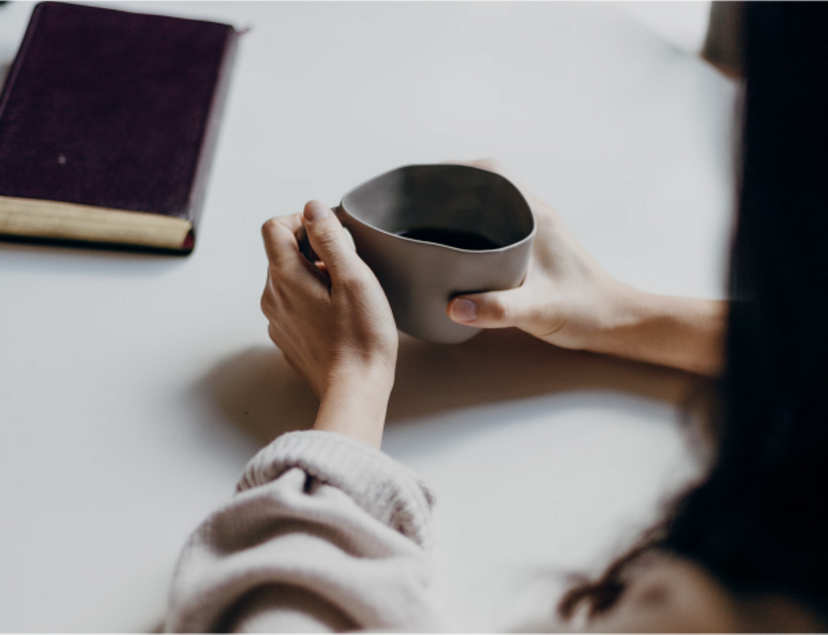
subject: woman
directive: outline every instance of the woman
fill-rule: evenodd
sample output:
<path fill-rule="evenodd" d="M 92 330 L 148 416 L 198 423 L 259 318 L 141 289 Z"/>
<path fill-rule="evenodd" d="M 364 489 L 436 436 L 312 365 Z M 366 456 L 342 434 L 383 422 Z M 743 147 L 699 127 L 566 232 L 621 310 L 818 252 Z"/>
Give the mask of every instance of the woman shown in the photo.
<path fill-rule="evenodd" d="M 538 234 L 529 273 L 521 289 L 454 298 L 446 309 L 454 321 L 490 328 L 514 326 L 556 346 L 601 352 L 723 377 L 710 429 L 718 448 L 707 477 L 678 500 L 666 518 L 599 580 L 570 590 L 560 605 L 562 618 L 583 614 L 589 630 L 634 631 L 824 630 L 828 624 L 828 415 L 828 267 L 823 256 L 828 229 L 828 7 L 823 4 L 758 3 L 747 6 L 745 71 L 747 83 L 739 217 L 731 264 L 731 307 L 718 302 L 649 295 L 613 280 L 584 252 L 550 208 L 527 194 L 538 219 Z M 313 430 L 280 436 L 249 463 L 234 499 L 199 526 L 182 554 L 174 580 L 167 623 L 168 630 L 440 630 L 443 622 L 427 595 L 430 493 L 411 473 L 379 451 L 388 399 L 393 382 L 398 340 L 390 308 L 373 274 L 350 247 L 334 214 L 313 200 L 300 215 L 268 221 L 262 229 L 270 266 L 262 304 L 272 339 L 321 400 Z M 295 235 L 303 225 L 321 264 L 317 267 L 301 257 Z M 477 162 L 478 166 L 502 172 L 497 163 Z"/>

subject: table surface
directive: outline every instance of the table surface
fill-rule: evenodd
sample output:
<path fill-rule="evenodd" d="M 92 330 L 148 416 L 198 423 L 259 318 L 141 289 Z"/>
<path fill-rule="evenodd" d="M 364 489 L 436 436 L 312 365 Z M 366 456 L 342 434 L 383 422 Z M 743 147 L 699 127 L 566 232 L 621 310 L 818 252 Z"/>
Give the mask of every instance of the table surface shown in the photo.
<path fill-rule="evenodd" d="M 593 255 L 612 275 L 648 291 L 722 298 L 732 195 L 732 125 L 738 88 L 699 59 L 669 44 L 613 3 L 188 3 L 110 3 L 105 6 L 226 21 L 251 30 L 242 39 L 196 251 L 186 258 L 0 243 L 0 630 L 148 630 L 162 618 L 174 562 L 188 534 L 210 510 L 227 500 L 244 465 L 257 448 L 281 431 L 310 425 L 316 402 L 268 339 L 259 301 L 267 267 L 258 232 L 265 218 L 297 212 L 310 197 L 334 204 L 352 185 L 399 165 L 496 156 L 541 198 L 551 203 Z M 514 331 L 488 332 L 460 346 L 437 346 L 402 337 L 397 386 L 392 397 L 384 450 L 415 470 L 437 492 L 434 593 L 447 608 L 457 629 L 502 629 L 549 613 L 565 571 L 595 568 L 653 518 L 661 499 L 694 470 L 678 421 L 693 378 L 675 371 L 552 348 Z M 16 2 L 0 8 L 0 63 L 12 60 L 34 5 Z"/>

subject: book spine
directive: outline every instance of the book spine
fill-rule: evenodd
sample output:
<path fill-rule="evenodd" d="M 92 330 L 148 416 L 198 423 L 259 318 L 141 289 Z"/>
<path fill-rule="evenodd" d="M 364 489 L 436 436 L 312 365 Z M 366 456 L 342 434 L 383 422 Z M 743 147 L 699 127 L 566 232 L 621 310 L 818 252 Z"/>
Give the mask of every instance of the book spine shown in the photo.
<path fill-rule="evenodd" d="M 192 221 L 193 229 L 182 249 L 189 251 L 193 248 L 200 218 L 205 199 L 207 186 L 215 154 L 220 128 L 229 91 L 230 80 L 238 46 L 239 33 L 233 28 L 229 26 L 223 56 L 212 98 L 208 120 L 202 140 L 197 166 L 189 203 L 189 216 Z"/>

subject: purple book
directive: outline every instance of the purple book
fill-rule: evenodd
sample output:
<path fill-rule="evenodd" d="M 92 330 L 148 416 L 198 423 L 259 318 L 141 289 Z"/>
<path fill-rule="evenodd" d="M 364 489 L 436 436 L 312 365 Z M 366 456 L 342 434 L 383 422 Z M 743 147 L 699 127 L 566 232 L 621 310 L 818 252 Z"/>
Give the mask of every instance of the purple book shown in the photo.
<path fill-rule="evenodd" d="M 132 13 L 89 6 L 44 2 L 35 6 L 26 33 L 0 96 L 0 236 L 31 239 L 106 244 L 187 253 L 192 252 L 238 36 L 233 26 L 203 21 Z"/>

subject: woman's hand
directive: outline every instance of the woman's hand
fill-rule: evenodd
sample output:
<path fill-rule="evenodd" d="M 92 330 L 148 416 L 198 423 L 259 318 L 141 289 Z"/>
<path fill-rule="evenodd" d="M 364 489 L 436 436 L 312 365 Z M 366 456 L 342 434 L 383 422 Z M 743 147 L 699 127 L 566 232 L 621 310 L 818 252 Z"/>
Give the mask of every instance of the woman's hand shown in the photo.
<path fill-rule="evenodd" d="M 522 286 L 516 289 L 459 296 L 451 300 L 447 308 L 449 317 L 456 322 L 486 328 L 516 327 L 559 347 L 606 353 L 709 375 L 717 374 L 722 366 L 727 306 L 725 302 L 648 294 L 613 279 L 598 265 L 577 241 L 550 207 L 523 189 L 495 160 L 481 160 L 463 164 L 496 172 L 510 179 L 522 192 L 532 207 L 537 225 L 537 232 L 527 274 Z"/>
<path fill-rule="evenodd" d="M 614 320 L 616 308 L 630 289 L 607 275 L 578 242 L 550 207 L 521 188 L 497 161 L 481 160 L 463 164 L 500 173 L 517 185 L 532 207 L 537 227 L 537 232 L 527 274 L 522 286 L 511 290 L 458 296 L 448 304 L 449 317 L 456 322 L 487 328 L 516 327 L 556 346 L 573 349 L 589 348 L 596 335 L 606 329 Z"/>
<path fill-rule="evenodd" d="M 389 395 L 393 384 L 398 345 L 398 336 L 389 304 L 375 276 L 355 252 L 339 221 L 329 208 L 315 200 L 305 205 L 304 214 L 272 219 L 263 224 L 262 232 L 269 262 L 268 279 L 262 298 L 261 307 L 269 322 L 269 335 L 291 365 L 307 382 L 320 400 L 320 409 L 314 427 L 343 433 L 379 447 Z M 321 261 L 315 266 L 300 253 L 296 235 L 303 225 L 313 250 Z"/>

